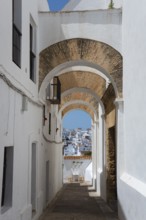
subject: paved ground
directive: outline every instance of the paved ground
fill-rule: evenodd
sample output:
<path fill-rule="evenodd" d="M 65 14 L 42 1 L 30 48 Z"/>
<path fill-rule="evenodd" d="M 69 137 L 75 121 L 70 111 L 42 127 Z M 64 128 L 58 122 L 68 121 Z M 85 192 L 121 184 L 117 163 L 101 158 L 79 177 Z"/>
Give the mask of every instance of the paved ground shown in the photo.
<path fill-rule="evenodd" d="M 63 189 L 60 193 L 60 194 L 57 198 L 45 212 L 41 218 L 38 220 L 118 220 L 116 213 L 110 209 L 104 201 L 99 197 L 95 196 L 93 192 L 90 192 L 90 195 L 94 195 L 93 197 L 89 196 L 89 190 L 87 186 L 81 186 L 77 183 L 72 183 L 74 184 L 65 184 Z"/>

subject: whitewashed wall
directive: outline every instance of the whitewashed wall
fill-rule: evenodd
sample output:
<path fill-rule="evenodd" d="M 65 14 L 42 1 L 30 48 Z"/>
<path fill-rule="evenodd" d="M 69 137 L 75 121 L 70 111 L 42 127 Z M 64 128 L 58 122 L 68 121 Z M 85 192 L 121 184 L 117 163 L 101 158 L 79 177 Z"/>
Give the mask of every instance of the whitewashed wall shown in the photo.
<path fill-rule="evenodd" d="M 121 160 L 123 161 L 122 168 L 122 174 L 119 180 L 118 187 L 118 193 L 120 212 L 120 220 L 142 220 L 146 219 L 146 174 L 145 170 L 146 164 L 146 134 L 145 130 L 146 120 L 146 101 L 145 96 L 146 92 L 146 88 L 145 84 L 146 80 L 146 70 L 145 66 L 146 48 L 145 40 L 146 36 L 145 26 L 146 24 L 146 10 L 145 12 L 146 4 L 145 0 L 140 2 L 140 5 L 138 1 L 125 1 L 123 7 L 123 44 L 124 66 L 124 125 L 124 145 L 122 150 L 123 154 Z"/>
<path fill-rule="evenodd" d="M 37 27 L 38 25 L 38 7 L 37 0 L 28 1 L 22 1 L 22 43 L 21 70 L 12 60 L 12 1 L 6 0 L 7 1 L 1 0 L 0 15 L 1 16 L 0 23 L 1 36 L 0 45 L 0 66 L 5 69 L 5 73 L 10 80 L 17 86 L 23 90 L 29 96 L 33 98 L 37 99 L 37 84 L 33 83 L 29 78 L 29 35 L 30 15 L 31 15 Z M 38 75 L 37 77 L 37 82 L 38 80 Z M 38 41 L 38 36 L 37 39 Z M 37 60 L 38 62 L 38 57 Z"/>
<path fill-rule="evenodd" d="M 73 175 L 76 175 L 76 174 L 80 176 L 84 177 L 85 181 L 93 182 L 92 181 L 92 164 L 91 160 L 85 160 L 79 159 L 74 160 L 68 159 L 64 159 L 64 165 L 63 174 L 63 178 L 64 182 L 68 181 L 68 179 L 73 177 Z M 81 162 L 82 162 L 82 164 L 79 169 L 78 169 L 74 171 L 73 161 L 78 162 L 76 163 Z M 75 171 L 75 174 L 74 173 Z"/>
<path fill-rule="evenodd" d="M 104 108 L 103 110 L 99 104 L 99 120 L 97 134 L 97 141 L 98 139 L 97 148 L 97 172 L 97 188 L 96 190 L 99 195 L 106 201 L 106 169 L 105 171 L 106 164 L 106 160 L 105 151 L 106 153 L 105 146 L 105 121 Z"/>
<path fill-rule="evenodd" d="M 49 201 L 51 201 L 62 185 L 62 177 L 61 173 L 62 159 L 62 146 L 54 144 L 49 145 L 44 139 L 42 133 L 42 115 L 43 111 L 42 107 L 38 102 L 38 79 L 36 84 L 29 79 L 29 36 L 30 14 L 38 27 L 38 10 L 44 10 L 47 6 L 45 0 L 42 1 L 46 4 L 38 5 L 38 0 L 26 1 L 22 1 L 22 64 L 20 69 L 12 60 L 12 2 L 2 0 L 0 10 L 0 28 L 1 32 L 0 45 L 0 92 L 1 96 L 0 101 L 0 174 L 0 200 L 1 202 L 2 190 L 4 151 L 4 147 L 9 146 L 14 146 L 14 158 L 13 181 L 13 188 L 12 192 L 13 204 L 6 212 L 2 213 L 0 208 L 0 220 L 32 220 L 31 193 L 31 151 L 32 143 L 36 143 L 37 152 L 36 177 L 36 200 L 37 204 L 36 213 L 33 219 L 38 219 L 43 210 L 46 206 L 46 161 L 50 160 L 49 175 Z M 25 93 L 29 99 L 28 103 L 28 107 L 26 111 L 22 111 L 22 93 Z M 51 135 L 56 138 L 56 133 Z M 38 67 L 37 69 L 37 80 L 38 78 Z M 7 85 L 12 85 L 13 89 Z M 37 45 L 39 40 L 37 36 Z M 38 52 L 37 54 L 37 60 L 38 58 Z M 7 80 L 7 83 L 3 80 Z"/>
<path fill-rule="evenodd" d="M 44 147 L 45 145 L 45 161 L 49 161 L 50 170 L 49 171 L 49 187 L 48 185 L 49 191 L 49 202 L 53 199 L 57 192 L 62 188 L 63 183 L 62 162 L 62 144 L 56 144 L 45 142 Z M 43 187 L 44 189 L 44 194 L 45 192 L 46 187 L 45 182 Z M 44 208 L 46 205 L 46 203 L 44 199 Z M 44 198 L 45 200 L 45 195 Z"/>
<path fill-rule="evenodd" d="M 49 161 L 49 203 L 56 194 L 62 187 L 62 144 L 50 144 L 42 139 L 42 107 L 37 107 L 32 102 L 28 102 L 28 111 L 22 111 L 22 96 L 15 91 L 9 88 L 7 84 L 2 80 L 0 80 L 0 93 L 5 94 L 0 100 L 0 110 L 1 114 L 0 119 L 0 138 L 1 141 L 0 146 L 0 197 L 1 199 L 2 189 L 3 162 L 4 154 L 4 147 L 9 146 L 14 146 L 14 158 L 13 181 L 13 206 L 4 213 L 2 215 L 0 211 L 0 220 L 14 220 L 18 219 L 27 220 L 31 219 L 31 152 L 31 147 L 33 142 L 36 142 L 37 146 L 37 179 L 36 183 L 37 189 L 36 195 L 37 203 L 37 211 L 35 217 L 32 219 L 37 219 L 42 212 L 43 208 L 45 208 L 47 204 L 46 203 L 46 161 L 50 160 Z"/>
<path fill-rule="evenodd" d="M 42 179 L 40 179 L 40 175 L 42 171 L 40 164 L 43 160 L 42 155 L 41 138 L 42 108 L 34 106 L 34 103 L 28 102 L 28 111 L 22 111 L 22 96 L 8 87 L 3 80 L 0 80 L 0 94 L 4 94 L 3 95 L 0 100 L 0 137 L 1 142 L 0 143 L 0 197 L 1 199 L 2 187 L 3 164 L 4 148 L 6 146 L 14 146 L 14 156 L 13 179 L 13 205 L 9 210 L 2 214 L 0 213 L 0 220 L 13 220 L 20 219 L 20 215 L 24 219 L 30 219 L 31 213 L 31 204 L 30 193 L 31 185 L 30 181 L 31 173 L 31 146 L 34 141 L 37 145 L 37 192 L 37 196 L 38 204 L 42 199 Z M 41 212 L 43 206 L 38 206 L 37 215 Z"/>
<path fill-rule="evenodd" d="M 40 38 L 39 51 L 40 51 L 55 43 L 68 39 L 77 38 L 83 38 L 95 40 L 103 42 L 109 44 L 120 52 L 121 50 L 121 9 L 105 10 L 77 12 L 59 12 L 57 13 L 43 12 L 39 14 L 39 40 Z"/>

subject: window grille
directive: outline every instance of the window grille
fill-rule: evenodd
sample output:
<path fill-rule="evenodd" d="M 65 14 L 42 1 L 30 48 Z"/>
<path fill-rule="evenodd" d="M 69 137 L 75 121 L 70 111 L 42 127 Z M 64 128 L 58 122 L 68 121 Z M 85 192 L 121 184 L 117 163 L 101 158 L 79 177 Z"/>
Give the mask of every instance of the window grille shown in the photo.
<path fill-rule="evenodd" d="M 12 37 L 13 35 L 12 42 L 12 58 L 13 62 L 18 66 L 21 67 L 21 36 L 22 38 L 21 29 L 21 0 L 17 1 L 19 0 L 13 0 L 13 33 Z"/>

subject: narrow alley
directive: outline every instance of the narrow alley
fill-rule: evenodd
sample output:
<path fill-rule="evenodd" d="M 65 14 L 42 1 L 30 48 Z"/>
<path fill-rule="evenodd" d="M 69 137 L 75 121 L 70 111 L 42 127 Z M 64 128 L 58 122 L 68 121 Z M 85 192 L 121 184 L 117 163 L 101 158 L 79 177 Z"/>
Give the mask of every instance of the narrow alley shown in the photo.
<path fill-rule="evenodd" d="M 84 185 L 77 183 L 74 183 L 70 184 L 65 184 L 63 188 L 59 193 L 57 197 L 56 198 L 46 210 L 39 220 L 118 220 L 117 215 L 100 197 L 95 196 L 94 192 L 90 186 Z"/>
<path fill-rule="evenodd" d="M 0 220 L 146 220 L 146 101 L 145 97 L 146 91 L 146 1 L 128 0 L 11 0 L 0 0 L 0 7 L 0 123 Z M 64 122 L 72 113 L 71 121 Z M 80 116 L 73 113 L 80 110 Z M 87 123 L 87 117 L 91 123 Z"/>

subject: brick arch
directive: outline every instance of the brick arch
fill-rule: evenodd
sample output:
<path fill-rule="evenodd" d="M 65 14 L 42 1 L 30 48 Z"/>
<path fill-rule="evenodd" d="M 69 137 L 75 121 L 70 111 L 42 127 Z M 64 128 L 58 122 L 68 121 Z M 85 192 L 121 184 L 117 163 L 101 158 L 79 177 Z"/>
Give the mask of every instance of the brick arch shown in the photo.
<path fill-rule="evenodd" d="M 69 108 L 71 111 L 71 108 L 75 108 L 75 106 L 82 106 L 85 110 L 86 108 L 87 113 L 91 114 L 89 113 L 92 112 L 97 120 L 98 116 L 98 108 L 94 108 L 96 107 L 92 105 L 87 101 L 78 99 L 75 100 L 71 100 L 63 104 L 65 105 L 61 106 L 61 108 L 60 108 L 58 113 L 62 115 L 62 113 L 63 113 L 65 109 Z"/>
<path fill-rule="evenodd" d="M 117 88 L 118 94 L 120 96 L 122 96 L 122 57 L 120 53 L 112 47 L 104 43 L 92 40 L 86 39 L 80 39 L 79 38 L 75 39 L 65 40 L 52 45 L 45 49 L 40 53 L 39 78 L 39 88 L 47 75 L 47 74 L 55 68 L 60 65 L 71 61 L 86 61 L 91 63 L 96 64 L 102 69 L 106 71 L 113 80 L 114 81 Z"/>
<path fill-rule="evenodd" d="M 81 88 L 76 87 L 72 88 L 63 92 L 61 96 L 61 100 L 65 98 L 66 103 L 68 100 L 68 95 L 70 99 L 71 98 L 73 94 L 82 93 L 80 94 L 85 94 L 85 97 L 87 97 L 87 95 L 91 96 L 93 101 L 95 102 L 93 103 L 100 105 L 102 112 L 102 114 L 105 114 L 105 107 L 103 101 L 97 94 L 88 88 Z M 61 104 L 62 106 L 62 103 Z"/>
<path fill-rule="evenodd" d="M 85 88 L 90 89 L 90 90 L 95 92 L 98 97 L 102 97 L 104 92 L 106 88 L 106 83 L 105 79 L 104 79 L 100 76 L 94 73 L 93 73 L 86 71 L 73 71 L 71 72 L 67 72 L 63 74 L 59 75 L 59 77 L 61 84 L 61 91 L 62 93 L 67 90 L 74 88 Z"/>
<path fill-rule="evenodd" d="M 91 106 L 98 112 L 98 104 L 99 104 L 96 98 L 92 96 L 92 95 L 88 93 L 80 92 L 76 91 L 78 92 L 72 92 L 72 93 L 65 96 L 61 99 L 61 106 L 60 104 L 59 109 L 63 107 L 66 103 L 76 100 L 79 100 L 87 102 Z"/>

